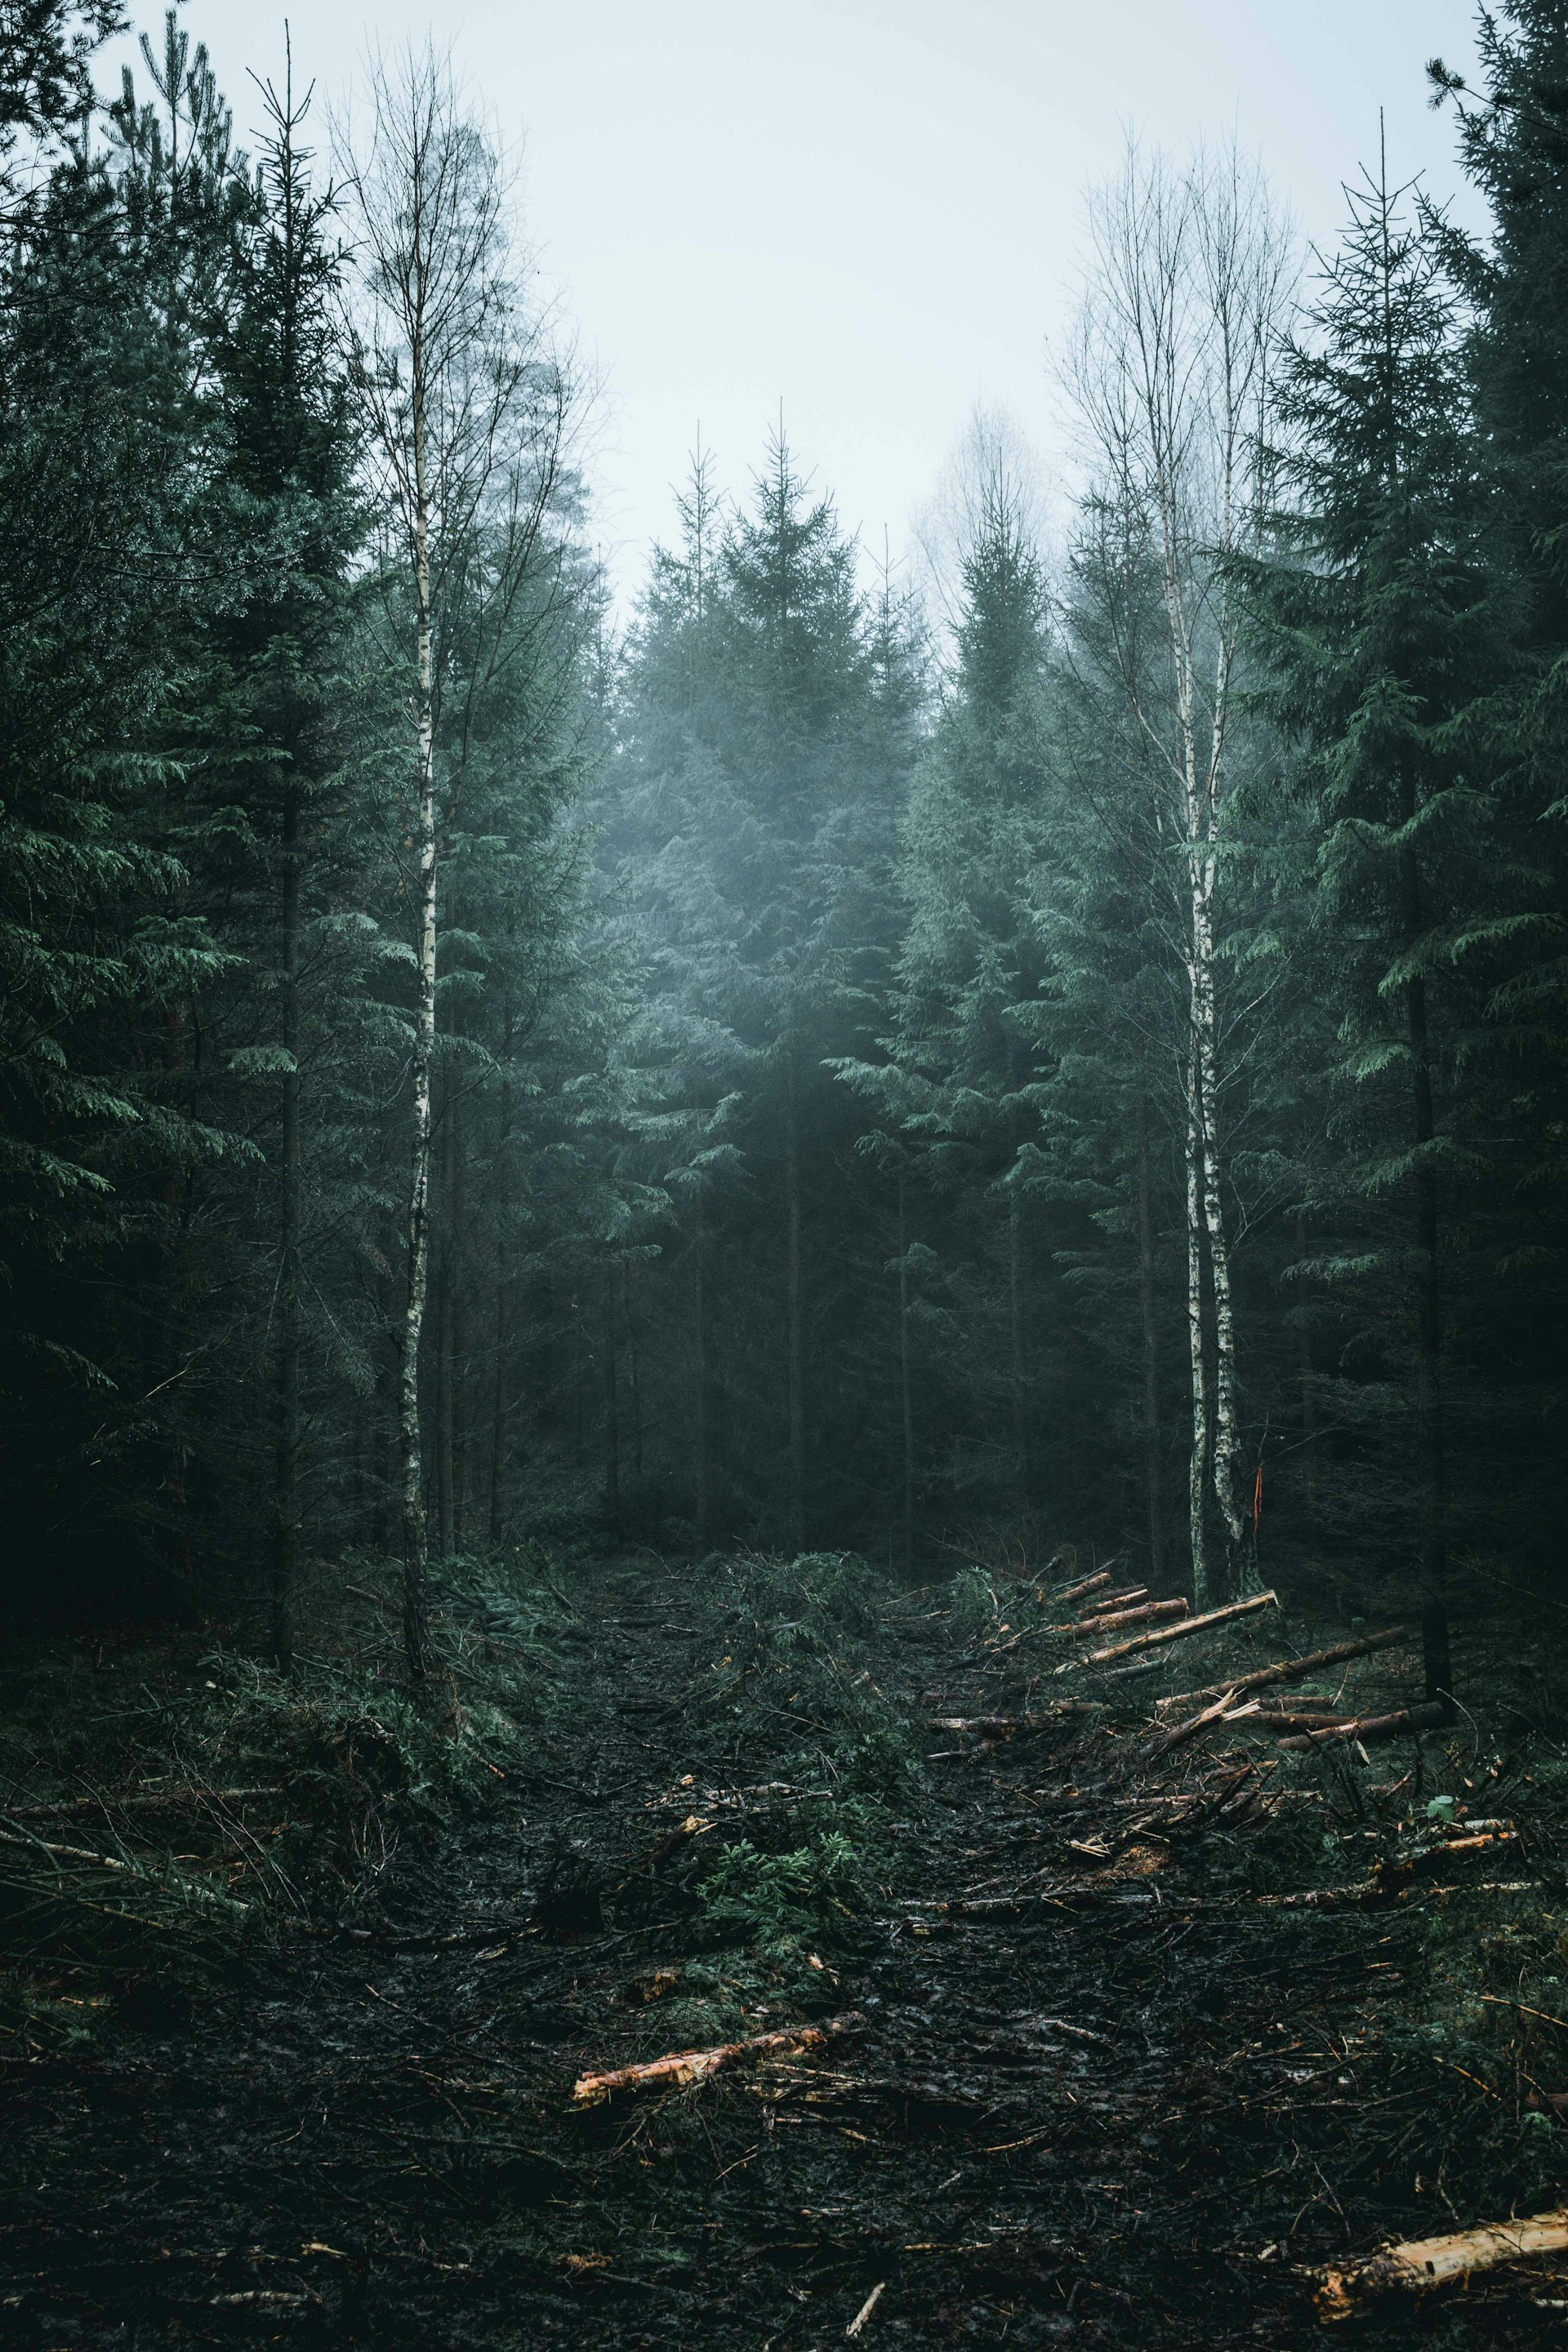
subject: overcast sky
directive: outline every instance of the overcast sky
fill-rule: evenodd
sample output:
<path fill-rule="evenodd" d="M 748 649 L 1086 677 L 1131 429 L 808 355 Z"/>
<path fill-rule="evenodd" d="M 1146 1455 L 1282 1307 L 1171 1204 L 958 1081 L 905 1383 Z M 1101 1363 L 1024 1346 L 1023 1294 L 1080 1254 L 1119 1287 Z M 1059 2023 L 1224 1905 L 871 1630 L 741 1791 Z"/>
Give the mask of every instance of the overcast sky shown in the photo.
<path fill-rule="evenodd" d="M 1451 125 L 1426 110 L 1423 62 L 1435 50 L 1464 68 L 1473 58 L 1471 0 L 478 0 L 434 13 L 427 0 L 185 0 L 182 18 L 208 47 L 243 131 L 257 116 L 247 72 L 280 73 L 285 17 L 291 19 L 296 68 L 333 98 L 354 79 L 373 42 L 389 48 L 435 25 L 504 135 L 525 142 L 529 228 L 605 384 L 595 488 L 600 534 L 623 587 L 634 586 L 648 539 L 668 535 L 670 485 L 683 475 L 699 422 L 728 482 L 742 488 L 782 402 L 790 441 L 869 546 L 899 546 L 974 402 L 1002 403 L 1049 452 L 1054 427 L 1045 346 L 1068 299 L 1083 189 L 1114 165 L 1127 128 L 1173 148 L 1233 131 L 1259 152 L 1308 238 L 1331 240 L 1343 210 L 1340 184 L 1376 152 L 1379 106 L 1386 110 L 1391 171 L 1455 191 Z"/>

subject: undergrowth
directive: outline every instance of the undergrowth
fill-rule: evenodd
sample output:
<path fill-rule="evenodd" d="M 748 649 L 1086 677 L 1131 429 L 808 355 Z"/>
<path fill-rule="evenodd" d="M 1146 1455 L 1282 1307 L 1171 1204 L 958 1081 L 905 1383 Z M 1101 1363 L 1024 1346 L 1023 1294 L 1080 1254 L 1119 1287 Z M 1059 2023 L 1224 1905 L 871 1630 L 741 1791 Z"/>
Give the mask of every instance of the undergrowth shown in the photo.
<path fill-rule="evenodd" d="M 395 1572 L 388 1564 L 357 1555 L 315 1607 L 289 1673 L 235 1649 L 142 1633 L 38 1641 L 13 1652 L 0 1696 L 0 2031 L 37 2043 L 78 2040 L 117 2006 L 178 2005 L 219 1979 L 246 1948 L 282 1932 L 364 1913 L 403 1845 L 429 1838 L 456 1811 L 492 1798 L 558 1704 L 559 1647 L 573 1605 L 557 1589 L 560 1567 L 538 1548 L 444 1563 L 433 1634 L 437 1666 L 427 1691 L 409 1694 L 395 1638 Z"/>

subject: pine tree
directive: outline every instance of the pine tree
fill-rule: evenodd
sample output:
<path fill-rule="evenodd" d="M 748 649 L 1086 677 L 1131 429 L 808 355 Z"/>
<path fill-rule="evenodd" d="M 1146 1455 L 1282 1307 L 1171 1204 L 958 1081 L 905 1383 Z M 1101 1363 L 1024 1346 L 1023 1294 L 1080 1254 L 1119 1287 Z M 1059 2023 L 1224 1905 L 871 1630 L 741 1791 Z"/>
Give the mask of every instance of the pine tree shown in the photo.
<path fill-rule="evenodd" d="M 1420 1582 L 1428 1695 L 1447 1701 L 1450 1681 L 1447 1614 L 1449 1496 L 1444 1225 L 1462 1181 L 1464 1111 L 1456 1063 L 1477 1011 L 1453 951 L 1497 913 L 1484 742 L 1475 714 L 1499 647 L 1497 615 L 1482 558 L 1458 345 L 1432 240 L 1400 219 L 1401 192 L 1382 174 L 1350 192 L 1351 221 L 1311 313 L 1312 339 L 1292 346 L 1280 411 L 1292 434 L 1282 472 L 1298 502 L 1279 521 L 1287 558 L 1252 572 L 1254 609 L 1266 619 L 1273 678 L 1266 697 L 1278 720 L 1305 744 L 1321 812 L 1317 880 L 1342 1009 L 1342 1078 L 1359 1087 L 1364 1156 L 1352 1178 L 1368 1196 L 1407 1201 L 1413 1245 L 1399 1253 L 1413 1342 Z"/>

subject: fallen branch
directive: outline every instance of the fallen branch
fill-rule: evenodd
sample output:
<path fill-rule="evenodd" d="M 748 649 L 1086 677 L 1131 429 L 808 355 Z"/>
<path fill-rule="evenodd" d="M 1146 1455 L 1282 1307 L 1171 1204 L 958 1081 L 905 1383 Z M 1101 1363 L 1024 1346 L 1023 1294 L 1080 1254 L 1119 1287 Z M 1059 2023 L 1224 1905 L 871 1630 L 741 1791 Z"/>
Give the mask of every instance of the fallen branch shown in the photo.
<path fill-rule="evenodd" d="M 1441 1702 L 1433 1702 L 1377 1716 L 1349 1719 L 1321 1730 L 1305 1730 L 1279 1739 L 1280 1749 L 1303 1751 L 1323 1748 L 1331 1741 L 1367 1740 L 1394 1736 L 1402 1731 L 1415 1731 L 1440 1727 L 1446 1718 Z"/>
<path fill-rule="evenodd" d="M 846 2338 L 853 2339 L 858 2337 L 873 2314 L 886 2285 L 885 2280 L 874 2285 L 869 2294 L 846 2329 Z"/>
<path fill-rule="evenodd" d="M 1277 1683 L 1291 1681 L 1325 1667 L 1390 1647 L 1409 1636 L 1412 1628 L 1400 1625 L 1380 1633 L 1320 1650 L 1294 1660 L 1282 1661 L 1237 1678 L 1229 1685 L 1238 1696 Z M 1162 1708 L 1203 1703 L 1217 1696 L 1224 1685 L 1217 1684 L 1202 1689 L 1164 1696 L 1155 1703 Z"/>
<path fill-rule="evenodd" d="M 1277 1594 L 1270 1591 L 1139 1635 L 1131 1639 L 1089 1654 L 1089 1663 L 1098 1664 L 1163 1644 L 1218 1624 L 1233 1621 L 1268 1606 L 1278 1606 Z"/>
<path fill-rule="evenodd" d="M 580 2075 L 573 2086 L 573 2102 L 580 2106 L 598 2104 L 616 2092 L 684 2086 L 704 2081 L 740 2057 L 811 2049 L 861 2024 L 858 2012 L 848 2012 L 841 2016 L 704 2049 L 679 2052 L 650 2062 Z"/>
<path fill-rule="evenodd" d="M 1140 1759 L 1141 1765 L 1146 1767 L 1223 1716 L 1235 1696 L 1234 1691 L 1226 1690 L 1219 1698 L 1197 1715 L 1176 1727 L 1149 1747 Z"/>
<path fill-rule="evenodd" d="M 1559 2253 L 1568 2249 L 1568 2208 L 1560 2207 L 1528 2219 L 1491 2224 L 1436 2238 L 1396 2243 L 1360 2265 L 1321 2270 L 1316 2300 L 1320 2317 L 1330 2322 L 1350 2318 L 1363 2304 L 1393 2291 L 1419 2294 L 1468 2279 L 1472 2274 L 1534 2255 Z"/>
<path fill-rule="evenodd" d="M 279 1784 L 211 1790 L 190 1785 L 173 1790 L 132 1791 L 12 1807 L 5 1810 L 5 1818 L 16 1820 L 65 1819 L 105 1811 L 171 1809 L 202 1803 L 233 1804 L 266 1798 L 281 1798 L 289 1792 Z"/>
<path fill-rule="evenodd" d="M 1037 1732 L 1053 1727 L 1057 1722 L 1072 1715 L 1102 1712 L 1102 1702 L 1080 1700 L 1058 1702 L 1044 1714 L 1016 1716 L 988 1716 L 925 1718 L 923 1727 L 927 1731 L 974 1735 L 990 1741 L 1005 1740 L 1017 1731 Z"/>

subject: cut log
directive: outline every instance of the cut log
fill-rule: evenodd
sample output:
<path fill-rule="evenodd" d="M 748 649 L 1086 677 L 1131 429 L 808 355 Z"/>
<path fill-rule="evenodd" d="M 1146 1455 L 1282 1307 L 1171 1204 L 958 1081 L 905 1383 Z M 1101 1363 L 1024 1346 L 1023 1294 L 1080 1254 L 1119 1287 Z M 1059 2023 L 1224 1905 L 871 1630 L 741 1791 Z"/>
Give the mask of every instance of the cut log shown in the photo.
<path fill-rule="evenodd" d="M 1112 1613 L 1147 1599 L 1149 1589 L 1145 1586 L 1131 1586 L 1103 1596 L 1085 1612 L 1085 1622 Z"/>
<path fill-rule="evenodd" d="M 1189 1605 L 1184 1597 L 1172 1600 L 1149 1602 L 1108 1612 L 1102 1616 L 1082 1621 L 1071 1629 L 1079 1638 L 1096 1636 L 1113 1630 L 1186 1615 Z"/>
<path fill-rule="evenodd" d="M 1077 1600 L 1089 1592 L 1099 1591 L 1111 1584 L 1112 1573 L 1109 1570 L 1099 1572 L 1068 1586 L 1053 1594 L 1052 1599 L 1065 1603 Z"/>
<path fill-rule="evenodd" d="M 1089 1663 L 1098 1664 L 1157 1646 L 1222 1623 L 1229 1622 L 1269 1606 L 1278 1606 L 1277 1594 L 1270 1591 L 1138 1635 L 1125 1641 L 1089 1654 Z"/>
<path fill-rule="evenodd" d="M 1302 1750 L 1329 1747 L 1331 1742 L 1374 1739 L 1440 1727 L 1446 1718 L 1442 1704 L 1433 1702 L 1382 1715 L 1351 1719 L 1322 1729 L 1304 1730 L 1279 1740 L 1281 1749 Z"/>
<path fill-rule="evenodd" d="M 1287 1709 L 1263 1709 L 1255 1700 L 1246 1711 L 1259 1727 L 1280 1733 L 1313 1733 L 1351 1729 L 1356 1719 L 1341 1712 L 1331 1715 Z M 1238 1719 L 1244 1710 L 1237 1709 L 1229 1719 Z"/>
<path fill-rule="evenodd" d="M 704 2081 L 740 2058 L 812 2049 L 859 2025 L 862 2021 L 856 2011 L 820 2021 L 776 2031 L 708 2048 L 674 2053 L 653 2061 L 579 2075 L 571 2093 L 574 2105 L 588 2105 L 600 2103 L 616 2092 L 685 2086 Z"/>
<path fill-rule="evenodd" d="M 1391 2245 L 1362 2264 L 1320 2270 L 1316 2302 L 1321 2319 L 1330 2322 L 1346 2319 L 1381 2295 L 1394 2292 L 1420 2294 L 1468 2280 L 1474 2274 L 1529 2257 L 1568 2252 L 1568 2207 L 1560 2207 L 1526 2219 L 1499 2222 L 1438 2237 Z"/>
<path fill-rule="evenodd" d="M 1387 1648 L 1410 1636 L 1412 1628 L 1400 1625 L 1379 1633 L 1322 1649 L 1294 1660 L 1281 1661 L 1237 1678 L 1227 1685 L 1217 1684 L 1200 1689 L 1166 1696 L 1156 1702 L 1161 1708 L 1201 1704 L 1218 1695 L 1222 1687 L 1232 1687 L 1239 1695 L 1275 1684 L 1297 1679 L 1317 1670 Z"/>

